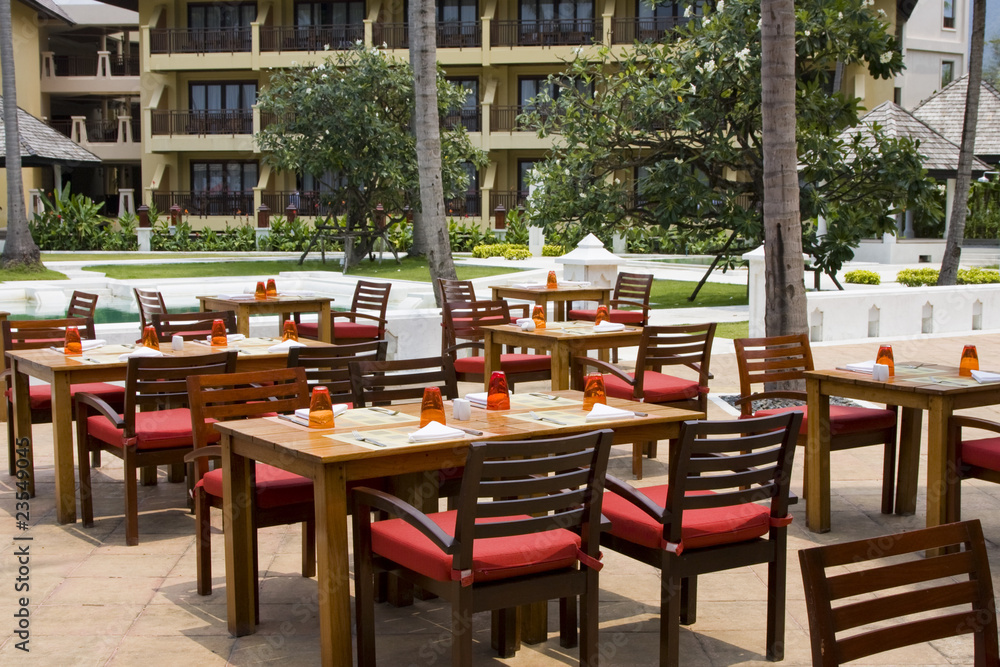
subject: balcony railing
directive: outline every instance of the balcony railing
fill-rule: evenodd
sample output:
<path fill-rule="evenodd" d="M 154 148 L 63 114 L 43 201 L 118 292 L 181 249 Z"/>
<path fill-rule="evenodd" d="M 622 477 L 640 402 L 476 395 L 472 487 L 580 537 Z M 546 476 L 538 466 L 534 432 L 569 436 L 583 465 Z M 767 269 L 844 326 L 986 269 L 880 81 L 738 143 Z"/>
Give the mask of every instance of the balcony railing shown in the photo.
<path fill-rule="evenodd" d="M 100 61 L 98 55 L 78 56 L 56 55 L 51 58 L 54 66 L 54 76 L 61 77 L 100 76 Z M 108 56 L 110 67 L 110 76 L 139 76 L 139 57 L 114 54 Z"/>
<path fill-rule="evenodd" d="M 482 30 L 480 21 L 466 22 L 447 21 L 436 24 L 436 47 L 441 48 L 477 48 L 482 46 Z"/>
<path fill-rule="evenodd" d="M 283 215 L 290 205 L 294 208 L 299 216 L 339 216 L 347 213 L 347 208 L 345 204 L 335 198 L 332 194 L 315 191 L 279 191 L 270 193 L 264 192 L 261 196 L 262 204 L 268 207 L 273 215 Z"/>
<path fill-rule="evenodd" d="M 119 139 L 119 119 L 105 120 L 85 120 L 84 125 L 86 129 L 86 138 L 89 143 L 117 143 Z M 72 138 L 73 134 L 73 120 L 53 120 L 48 123 L 51 127 L 66 136 Z M 137 143 L 141 141 L 141 128 L 139 122 L 133 118 L 131 122 L 132 132 L 132 141 Z"/>
<path fill-rule="evenodd" d="M 233 135 L 253 133 L 253 113 L 251 109 L 231 109 L 227 110 L 192 111 L 162 110 L 152 110 L 151 135 L 215 135 L 228 134 Z"/>
<path fill-rule="evenodd" d="M 612 44 L 630 44 L 637 41 L 644 42 L 653 42 L 662 40 L 679 27 L 686 24 L 690 19 L 686 17 L 632 17 L 628 18 L 612 18 Z"/>
<path fill-rule="evenodd" d="M 467 131 L 473 132 L 477 132 L 481 131 L 481 109 L 478 105 L 474 108 L 464 108 L 446 114 L 442 120 L 442 127 L 450 129 L 460 126 L 464 126 Z"/>
<path fill-rule="evenodd" d="M 156 54 L 250 52 L 252 43 L 251 29 L 248 25 L 244 27 L 218 28 L 158 28 L 150 30 L 150 53 Z"/>
<path fill-rule="evenodd" d="M 302 26 L 260 26 L 260 47 L 262 52 L 303 51 L 348 50 L 364 39 L 364 24 L 332 24 L 330 25 Z"/>
<path fill-rule="evenodd" d="M 73 120 L 52 120 L 47 122 L 51 127 L 67 137 L 72 137 L 72 130 Z"/>
<path fill-rule="evenodd" d="M 532 131 L 526 124 L 516 119 L 522 113 L 538 109 L 542 110 L 538 107 L 527 105 L 505 106 L 497 105 L 493 105 L 490 109 L 490 132 Z M 548 115 L 553 114 L 549 110 Z"/>
<path fill-rule="evenodd" d="M 481 213 L 481 194 L 478 190 L 474 192 L 468 192 L 464 195 L 445 202 L 445 211 L 448 216 L 479 216 Z"/>
<path fill-rule="evenodd" d="M 153 192 L 152 200 L 158 210 L 164 212 L 176 205 L 186 214 L 195 216 L 224 215 L 240 216 L 252 214 L 254 207 L 254 196 L 252 191 L 223 191 L 219 192 L 211 191 L 171 191 L 167 192 Z"/>
<path fill-rule="evenodd" d="M 373 35 L 372 39 L 373 43 L 376 47 L 383 47 L 393 49 L 403 49 L 408 48 L 408 24 L 404 23 L 377 23 L 372 26 L 373 30 Z"/>
<path fill-rule="evenodd" d="M 528 191 L 522 191 L 513 190 L 509 191 L 492 191 L 490 195 L 489 215 L 493 216 L 494 212 L 498 206 L 503 206 L 505 210 L 509 212 L 523 207 L 528 195 Z"/>
<path fill-rule="evenodd" d="M 588 45 L 595 41 L 601 41 L 602 19 L 556 19 L 537 21 L 494 21 L 491 25 L 491 46 L 525 46 L 529 45 L 546 46 L 569 45 Z"/>

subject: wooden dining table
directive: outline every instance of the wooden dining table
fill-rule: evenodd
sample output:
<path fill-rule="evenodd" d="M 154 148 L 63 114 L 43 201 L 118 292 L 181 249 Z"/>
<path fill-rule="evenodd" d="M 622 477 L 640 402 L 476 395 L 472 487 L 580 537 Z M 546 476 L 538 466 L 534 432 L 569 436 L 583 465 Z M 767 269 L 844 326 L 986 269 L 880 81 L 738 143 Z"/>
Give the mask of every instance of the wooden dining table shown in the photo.
<path fill-rule="evenodd" d="M 313 481 L 316 518 L 317 569 L 321 654 L 323 666 L 352 665 L 347 483 L 355 480 L 418 473 L 425 491 L 415 490 L 414 495 L 437 490 L 438 470 L 464 466 L 469 443 L 479 440 L 504 440 L 554 437 L 609 427 L 614 428 L 614 444 L 654 441 L 678 437 L 681 421 L 703 418 L 705 413 L 609 398 L 608 405 L 645 412 L 648 416 L 613 421 L 584 423 L 581 391 L 552 392 L 561 399 L 554 401 L 530 395 L 512 397 L 512 411 L 488 411 L 474 407 L 471 420 L 448 424 L 482 431 L 482 435 L 467 434 L 457 439 L 387 447 L 371 446 L 355 441 L 351 433 L 356 429 L 384 440 L 392 433 L 417 430 L 415 420 L 407 426 L 360 426 L 347 423 L 348 416 L 337 417 L 340 427 L 330 430 L 307 429 L 276 418 L 268 418 L 215 424 L 222 435 L 223 498 L 228 626 L 232 635 L 241 636 L 255 632 L 254 593 L 258 574 L 253 557 L 254 527 L 245 499 L 253 498 L 252 475 L 257 460 L 307 477 Z M 529 417 L 528 410 L 559 417 L 568 424 L 559 425 Z M 404 414 L 419 415 L 419 404 L 392 407 Z"/>
<path fill-rule="evenodd" d="M 13 377 L 14 431 L 18 441 L 26 437 L 30 446 L 18 449 L 27 452 L 28 492 L 34 496 L 34 466 L 31 454 L 32 430 L 29 401 L 29 377 L 51 384 L 51 402 L 57 520 L 62 524 L 74 523 L 76 519 L 73 430 L 75 417 L 71 400 L 71 384 L 124 381 L 127 362 L 119 360 L 119 355 L 134 351 L 135 345 L 106 345 L 78 356 L 67 356 L 50 348 L 6 351 Z M 246 371 L 279 368 L 287 365 L 287 352 L 269 353 L 268 348 L 276 344 L 278 339 L 248 338 L 232 345 L 238 349 L 237 370 Z M 161 349 L 166 356 L 198 356 L 223 349 L 188 341 L 179 352 L 164 344 Z M 310 346 L 328 346 L 322 342 L 302 340 L 303 344 Z"/>
<path fill-rule="evenodd" d="M 314 295 L 307 296 L 279 294 L 265 299 L 256 299 L 253 294 L 238 295 L 198 296 L 201 311 L 221 311 L 228 310 L 236 312 L 237 332 L 249 337 L 250 331 L 250 316 L 279 314 L 277 335 L 281 335 L 284 322 L 297 312 L 318 312 L 318 337 L 321 342 L 332 343 L 331 312 L 330 304 L 334 299 L 330 297 Z"/>
<path fill-rule="evenodd" d="M 839 369 L 807 371 L 808 435 L 805 456 L 806 483 L 805 488 L 807 527 L 814 532 L 826 532 L 831 529 L 830 482 L 830 396 L 838 396 L 900 407 L 901 413 L 895 510 L 897 514 L 912 514 L 916 511 L 922 411 L 928 411 L 926 493 L 926 525 L 930 527 L 951 521 L 954 508 L 954 481 L 957 476 L 948 442 L 948 421 L 955 410 L 1000 404 L 1000 383 L 980 383 L 972 378 L 959 376 L 957 367 L 911 361 L 895 362 L 895 375 L 887 381 L 877 381 L 868 373 Z"/>
<path fill-rule="evenodd" d="M 606 306 L 610 304 L 611 287 L 587 286 L 574 286 L 566 285 L 553 288 L 548 288 L 543 285 L 533 286 L 529 284 L 490 285 L 493 300 L 506 299 L 516 299 L 535 302 L 534 303 L 542 306 L 547 313 L 549 303 L 553 303 L 553 321 L 565 321 L 567 317 L 567 303 L 574 301 L 594 301 Z"/>

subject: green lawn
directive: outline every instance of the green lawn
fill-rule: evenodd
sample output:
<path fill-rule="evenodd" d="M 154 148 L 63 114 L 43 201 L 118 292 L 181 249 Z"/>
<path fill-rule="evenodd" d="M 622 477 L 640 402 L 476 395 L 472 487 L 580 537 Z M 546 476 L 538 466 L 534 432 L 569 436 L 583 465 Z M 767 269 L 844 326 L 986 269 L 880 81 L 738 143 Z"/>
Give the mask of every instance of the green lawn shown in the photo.
<path fill-rule="evenodd" d="M 696 286 L 697 282 L 662 280 L 654 280 L 651 292 L 650 302 L 651 308 L 662 309 L 697 307 L 712 307 L 736 305 L 748 305 L 746 286 L 707 282 L 699 292 L 695 301 L 691 302 L 688 298 Z"/>
<path fill-rule="evenodd" d="M 740 322 L 734 322 L 718 323 L 716 330 L 716 337 L 731 339 L 744 338 L 749 337 L 749 324 L 747 320 Z"/>
<path fill-rule="evenodd" d="M 65 274 L 55 271 L 47 269 L 37 272 L 33 272 L 13 271 L 0 269 L 0 282 L 26 281 L 41 280 L 64 280 L 68 278 Z"/>
<path fill-rule="evenodd" d="M 44 251 L 40 255 L 43 262 L 56 261 L 107 261 L 113 258 L 123 258 L 131 260 L 191 259 L 195 258 L 208 259 L 220 257 L 234 257 L 242 255 L 236 252 L 155 252 L 143 253 L 132 251 L 124 254 L 117 252 L 74 252 Z"/>

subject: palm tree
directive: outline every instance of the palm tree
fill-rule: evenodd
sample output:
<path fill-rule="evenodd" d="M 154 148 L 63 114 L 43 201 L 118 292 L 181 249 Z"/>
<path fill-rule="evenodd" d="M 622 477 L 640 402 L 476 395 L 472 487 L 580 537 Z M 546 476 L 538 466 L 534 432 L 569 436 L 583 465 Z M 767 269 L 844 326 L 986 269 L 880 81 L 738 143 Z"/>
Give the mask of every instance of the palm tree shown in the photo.
<path fill-rule="evenodd" d="M 17 113 L 17 102 L 15 80 L 11 0 L 0 0 L 0 72 L 2 76 L 3 118 L 5 133 L 5 167 L 7 179 L 7 234 L 3 252 L 0 256 L 0 264 L 4 269 L 39 270 L 43 268 L 38 247 L 33 240 L 25 214 Z"/>

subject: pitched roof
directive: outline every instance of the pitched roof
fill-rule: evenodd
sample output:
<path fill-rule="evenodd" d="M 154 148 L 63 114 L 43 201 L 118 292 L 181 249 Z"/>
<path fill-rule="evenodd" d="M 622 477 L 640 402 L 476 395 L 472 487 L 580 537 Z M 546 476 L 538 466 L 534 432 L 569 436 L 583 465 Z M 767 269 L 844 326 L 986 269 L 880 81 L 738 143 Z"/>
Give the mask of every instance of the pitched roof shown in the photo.
<path fill-rule="evenodd" d="M 52 0 L 19 0 L 25 5 L 34 9 L 40 13 L 49 17 L 62 20 L 71 25 L 75 22 L 67 15 L 65 11 Z"/>
<path fill-rule="evenodd" d="M 913 109 L 913 115 L 956 144 L 961 142 L 964 123 L 964 116 L 968 79 L 967 74 L 953 81 Z M 1000 91 L 990 84 L 984 81 L 981 87 L 978 116 L 976 128 L 975 154 L 991 162 L 1000 161 Z"/>
<path fill-rule="evenodd" d="M 847 129 L 841 132 L 840 139 L 848 142 L 856 133 L 864 133 L 866 145 L 872 145 L 873 141 L 865 130 L 876 122 L 887 136 L 898 138 L 908 137 L 920 141 L 918 149 L 923 158 L 923 166 L 934 176 L 953 176 L 957 170 L 960 149 L 957 145 L 911 114 L 888 100 L 874 108 L 860 120 L 866 128 L 859 126 Z M 991 170 L 990 166 L 978 159 L 973 159 L 972 172 L 980 172 Z"/>
<path fill-rule="evenodd" d="M 18 125 L 23 166 L 43 166 L 55 164 L 68 165 L 83 163 L 100 163 L 101 159 L 80 146 L 67 137 L 18 107 Z M 5 166 L 5 129 L 2 116 L 4 98 L 0 97 L 0 166 Z"/>

